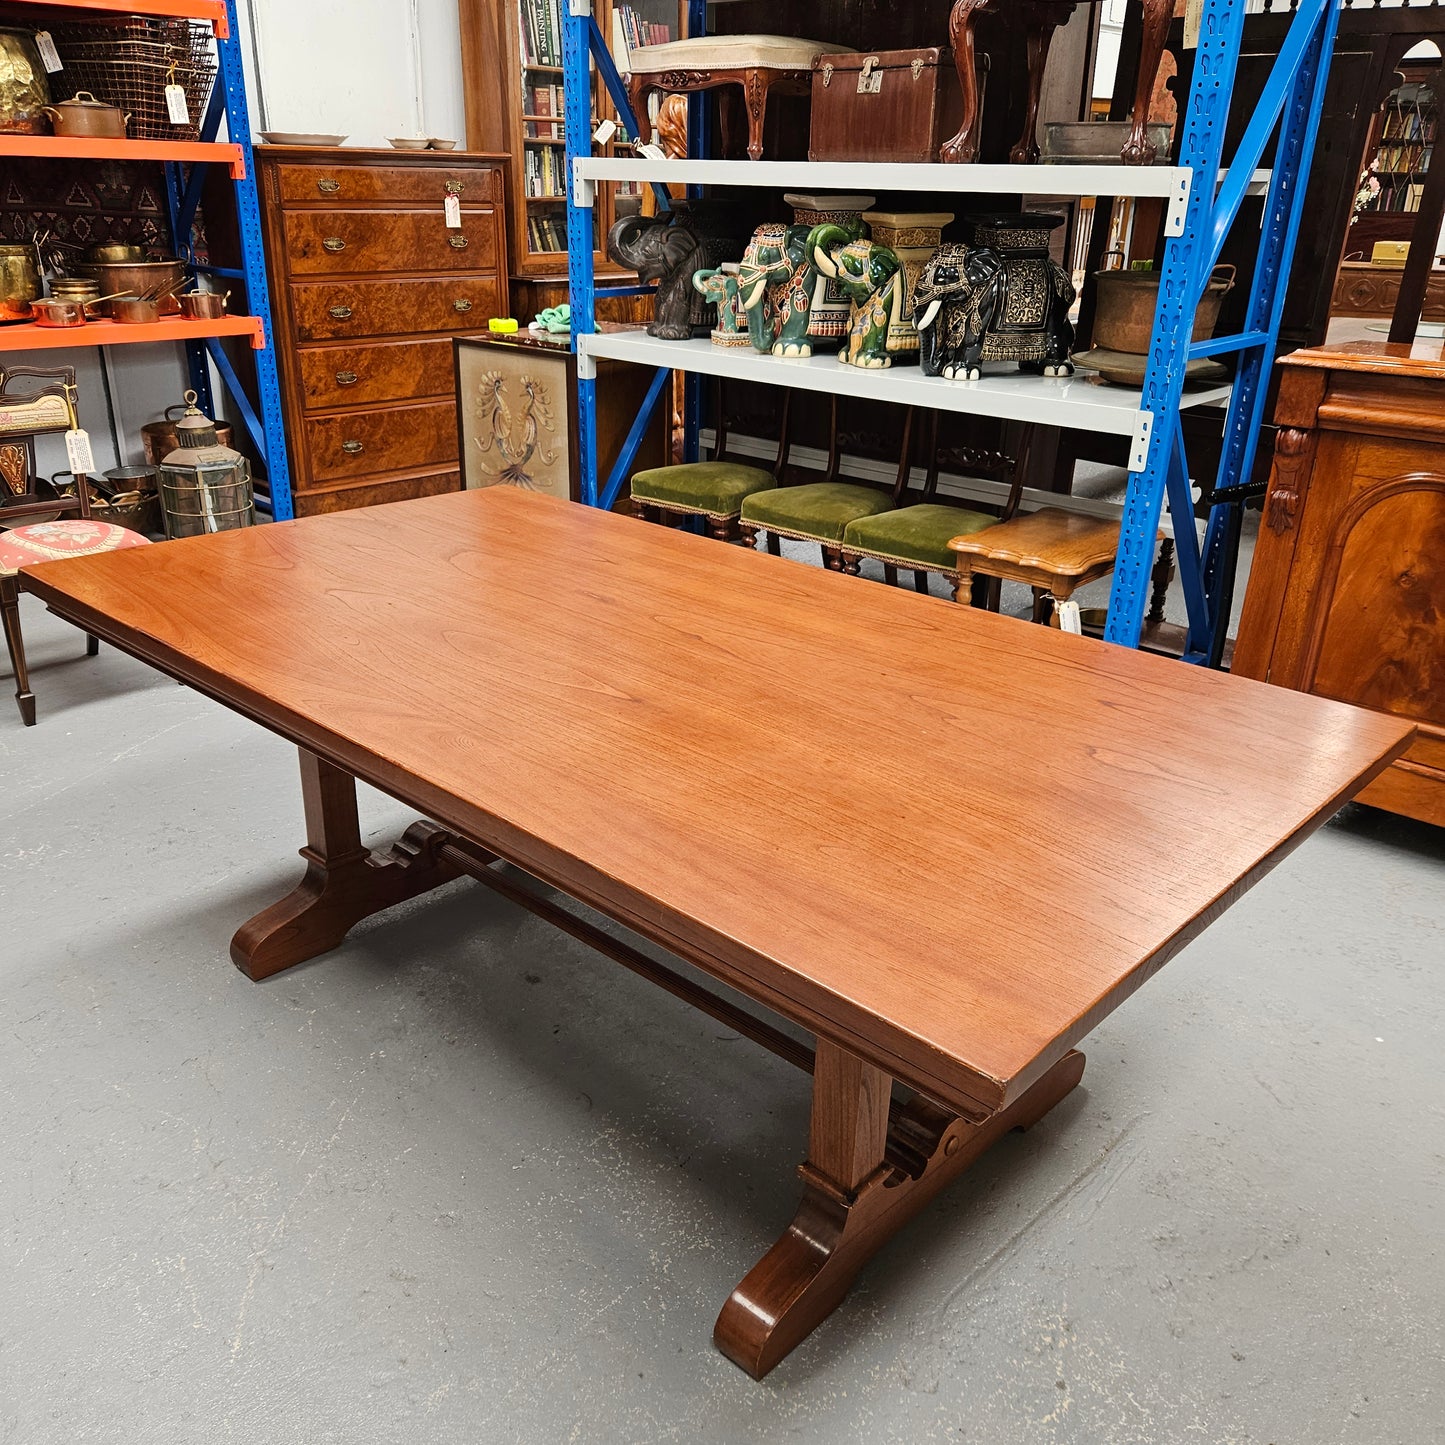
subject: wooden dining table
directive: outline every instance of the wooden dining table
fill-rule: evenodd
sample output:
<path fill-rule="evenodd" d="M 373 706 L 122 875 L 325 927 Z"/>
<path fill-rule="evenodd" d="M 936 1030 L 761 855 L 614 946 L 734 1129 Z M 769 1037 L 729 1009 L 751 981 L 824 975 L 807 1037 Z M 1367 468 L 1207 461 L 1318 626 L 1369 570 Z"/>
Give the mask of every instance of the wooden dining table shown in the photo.
<path fill-rule="evenodd" d="M 911 1216 L 1005 1132 L 1034 1124 L 1079 1082 L 1084 1062 L 1074 1045 L 1410 744 L 1409 722 L 1162 659 L 503 486 L 34 566 L 22 583 L 60 615 L 297 744 L 301 762 L 305 873 L 295 891 L 239 928 L 231 957 L 255 981 L 335 948 L 361 918 L 468 874 L 812 1073 L 812 1110 L 797 1215 L 724 1303 L 713 1337 L 726 1355 L 760 1378 L 837 1306 L 863 1265 Z M 386 853 L 363 845 L 354 787 L 358 777 L 424 814 Z M 586 921 L 564 901 L 577 900 L 727 987 L 721 993 Z"/>

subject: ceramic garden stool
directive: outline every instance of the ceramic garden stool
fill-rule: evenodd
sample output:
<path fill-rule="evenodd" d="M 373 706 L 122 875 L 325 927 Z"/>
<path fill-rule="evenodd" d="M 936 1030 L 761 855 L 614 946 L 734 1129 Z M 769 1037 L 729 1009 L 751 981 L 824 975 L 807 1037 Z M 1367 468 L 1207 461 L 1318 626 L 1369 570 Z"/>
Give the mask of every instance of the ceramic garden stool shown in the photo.
<path fill-rule="evenodd" d="M 24 525 L 0 533 L 0 614 L 16 683 L 16 700 L 25 726 L 36 724 L 35 698 L 30 689 L 18 608 L 18 569 L 31 563 L 110 552 L 149 544 L 149 539 L 115 524 L 82 517 Z M 87 637 L 87 653 L 93 656 L 98 650 L 97 638 Z"/>
<path fill-rule="evenodd" d="M 948 544 L 955 555 L 960 587 L 967 585 L 975 574 L 1029 585 L 1034 595 L 1033 621 L 1048 623 L 1053 603 L 1066 603 L 1080 586 L 1110 575 L 1114 569 L 1120 534 L 1120 521 L 1044 507 L 983 531 L 956 535 Z M 1161 549 L 1160 566 L 1155 568 L 1151 612 L 1162 617 L 1163 595 L 1172 576 L 1172 564 Z"/>
<path fill-rule="evenodd" d="M 955 0 L 950 19 L 950 42 L 963 93 L 963 120 L 959 133 L 942 147 L 940 159 L 945 162 L 974 162 L 978 155 L 982 93 L 977 64 L 974 30 L 980 14 L 994 15 L 1025 31 L 1025 45 L 1010 47 L 1015 53 L 1026 56 L 1028 83 L 1024 132 L 1009 154 L 1011 164 L 1031 164 L 1040 159 L 1036 133 L 1043 75 L 1054 30 L 1067 21 L 1076 6 L 1068 0 Z M 1148 134 L 1149 109 L 1174 10 L 1173 0 L 1139 0 L 1143 14 L 1140 52 L 1130 132 L 1120 154 L 1124 164 L 1153 164 L 1157 149 Z"/>
<path fill-rule="evenodd" d="M 647 97 L 654 92 L 670 94 L 738 86 L 742 96 L 729 96 L 720 107 L 726 155 L 739 97 L 746 106 L 748 129 L 748 156 L 755 161 L 762 157 L 768 99 L 771 91 L 800 96 L 811 94 L 813 61 L 820 54 L 844 53 L 845 47 L 789 37 L 757 34 L 707 36 L 640 48 L 629 53 L 629 98 L 640 125 L 647 126 Z"/>

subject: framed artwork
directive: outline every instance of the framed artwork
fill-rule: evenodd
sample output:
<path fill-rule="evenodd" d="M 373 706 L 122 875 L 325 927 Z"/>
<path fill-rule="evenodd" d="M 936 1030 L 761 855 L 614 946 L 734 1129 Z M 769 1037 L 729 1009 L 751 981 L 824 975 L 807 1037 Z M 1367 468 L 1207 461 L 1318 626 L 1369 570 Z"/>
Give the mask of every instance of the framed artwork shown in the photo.
<path fill-rule="evenodd" d="M 454 342 L 460 463 L 464 488 L 512 485 L 575 501 L 580 500 L 580 471 L 577 443 L 576 359 L 565 338 L 547 339 L 528 334 L 511 337 L 456 338 Z M 599 477 L 607 478 L 620 451 L 653 375 L 651 369 L 603 358 L 598 371 L 598 437 Z M 668 407 L 661 404 L 637 454 L 636 470 L 665 465 L 671 460 L 671 418 Z M 616 510 L 629 510 L 628 492 L 624 486 Z"/>
<path fill-rule="evenodd" d="M 458 338 L 455 343 L 459 455 L 464 489 L 509 485 L 565 499 L 578 500 L 579 469 L 576 448 L 576 359 L 565 342 L 545 341 L 530 335 L 504 338 Z"/>

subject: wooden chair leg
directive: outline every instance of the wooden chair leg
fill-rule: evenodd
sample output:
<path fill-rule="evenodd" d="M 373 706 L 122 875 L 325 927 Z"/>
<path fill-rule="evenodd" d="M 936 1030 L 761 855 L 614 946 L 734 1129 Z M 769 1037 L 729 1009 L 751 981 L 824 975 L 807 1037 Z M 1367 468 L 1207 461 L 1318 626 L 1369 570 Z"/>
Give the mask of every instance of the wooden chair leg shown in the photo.
<path fill-rule="evenodd" d="M 744 547 L 756 550 L 759 528 L 745 522 L 739 521 L 739 540 Z"/>
<path fill-rule="evenodd" d="M 840 551 L 839 556 L 839 570 L 848 575 L 858 576 L 860 572 L 861 556 Z"/>
<path fill-rule="evenodd" d="M 1174 9 L 1172 0 L 1142 0 L 1143 15 L 1137 75 L 1133 103 L 1131 131 L 1121 152 L 1123 164 L 1146 165 L 1154 163 L 1158 149 L 1148 138 L 1149 109 Z"/>
<path fill-rule="evenodd" d="M 708 535 L 717 540 L 727 542 L 733 540 L 735 523 L 731 518 L 706 518 Z"/>
<path fill-rule="evenodd" d="M 1166 537 L 1161 541 L 1157 560 L 1151 575 L 1152 586 L 1149 609 L 1145 621 L 1146 628 L 1156 626 L 1164 621 L 1166 596 L 1174 575 L 1174 539 Z"/>
<path fill-rule="evenodd" d="M 21 630 L 18 603 L 18 581 L 14 575 L 0 576 L 0 612 L 3 616 L 3 628 L 16 684 L 16 700 L 24 726 L 34 726 L 36 721 L 36 708 L 34 696 L 29 687 L 27 667 Z"/>
<path fill-rule="evenodd" d="M 752 69 L 747 72 L 745 78 L 745 96 L 748 114 L 749 139 L 748 154 L 750 160 L 757 161 L 763 157 L 764 136 L 768 97 L 772 79 L 770 72 L 762 69 Z"/>
<path fill-rule="evenodd" d="M 897 587 L 899 582 L 899 573 L 896 565 L 885 563 L 883 567 L 884 578 L 886 585 L 893 587 Z"/>
<path fill-rule="evenodd" d="M 775 556 L 782 556 L 781 541 L 781 537 L 777 534 L 772 532 L 768 532 L 766 546 L 768 552 Z"/>
<path fill-rule="evenodd" d="M 915 570 L 913 574 L 915 591 L 922 595 L 928 595 L 929 591 L 928 573 L 923 570 Z"/>
<path fill-rule="evenodd" d="M 950 18 L 950 40 L 963 96 L 962 121 L 959 132 L 941 147 L 940 160 L 947 163 L 971 163 L 977 159 L 980 133 L 980 101 L 974 28 L 978 15 L 990 7 L 992 0 L 956 0 Z"/>

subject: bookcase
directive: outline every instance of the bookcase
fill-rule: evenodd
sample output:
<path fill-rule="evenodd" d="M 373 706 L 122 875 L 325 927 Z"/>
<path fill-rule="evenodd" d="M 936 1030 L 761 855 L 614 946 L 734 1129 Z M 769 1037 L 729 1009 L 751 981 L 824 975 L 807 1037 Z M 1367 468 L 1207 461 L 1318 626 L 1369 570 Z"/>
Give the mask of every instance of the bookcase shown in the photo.
<path fill-rule="evenodd" d="M 564 181 L 564 139 L 561 34 L 567 0 L 461 0 L 459 8 L 466 94 L 468 147 L 508 153 L 512 158 L 510 244 L 515 312 L 521 316 L 565 298 L 567 268 Z M 596 0 L 595 15 L 601 32 L 609 38 L 621 69 L 627 69 L 622 50 L 681 36 L 686 3 L 671 0 Z M 602 254 L 603 238 L 616 216 L 643 206 L 642 186 L 624 183 L 608 186 L 596 209 L 598 274 L 612 279 L 626 274 Z M 614 106 L 594 77 L 593 110 L 595 124 L 615 117 Z M 630 157 L 633 148 L 619 137 L 596 151 L 600 155 Z"/>
<path fill-rule="evenodd" d="M 1362 173 L 1345 251 L 1347 259 L 1368 260 L 1375 241 L 1411 239 L 1437 135 L 1439 64 L 1401 66 L 1402 83 L 1392 89 L 1374 119 L 1362 161 Z"/>

